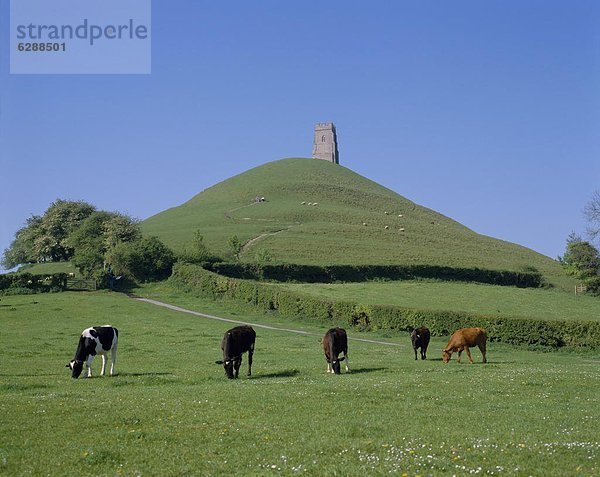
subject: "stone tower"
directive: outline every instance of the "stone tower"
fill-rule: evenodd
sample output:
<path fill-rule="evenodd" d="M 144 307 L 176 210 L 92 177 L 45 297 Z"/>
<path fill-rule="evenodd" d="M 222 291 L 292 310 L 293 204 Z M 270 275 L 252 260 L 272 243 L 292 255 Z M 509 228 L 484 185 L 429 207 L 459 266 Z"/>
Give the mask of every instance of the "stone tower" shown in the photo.
<path fill-rule="evenodd" d="M 326 160 L 335 164 L 339 164 L 339 155 L 337 141 L 336 129 L 333 123 L 317 123 L 315 127 L 314 136 L 314 141 L 312 157 L 316 159 Z"/>

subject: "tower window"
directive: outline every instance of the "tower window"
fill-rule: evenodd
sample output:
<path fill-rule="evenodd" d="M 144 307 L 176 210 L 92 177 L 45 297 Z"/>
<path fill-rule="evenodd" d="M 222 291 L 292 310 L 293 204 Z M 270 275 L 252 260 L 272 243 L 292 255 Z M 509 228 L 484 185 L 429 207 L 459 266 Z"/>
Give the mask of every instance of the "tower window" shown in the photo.
<path fill-rule="evenodd" d="M 325 142 L 325 135 L 323 135 L 322 138 L 322 142 Z"/>

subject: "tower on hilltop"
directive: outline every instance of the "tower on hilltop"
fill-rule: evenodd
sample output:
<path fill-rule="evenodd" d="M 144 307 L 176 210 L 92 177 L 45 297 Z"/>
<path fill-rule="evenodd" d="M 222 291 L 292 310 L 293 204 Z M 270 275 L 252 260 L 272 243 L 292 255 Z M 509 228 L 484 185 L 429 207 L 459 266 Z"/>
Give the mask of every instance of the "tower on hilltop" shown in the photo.
<path fill-rule="evenodd" d="M 336 129 L 333 123 L 317 123 L 314 132 L 314 140 L 312 157 L 316 159 L 326 160 L 335 164 L 339 164 L 339 156 L 337 140 Z"/>

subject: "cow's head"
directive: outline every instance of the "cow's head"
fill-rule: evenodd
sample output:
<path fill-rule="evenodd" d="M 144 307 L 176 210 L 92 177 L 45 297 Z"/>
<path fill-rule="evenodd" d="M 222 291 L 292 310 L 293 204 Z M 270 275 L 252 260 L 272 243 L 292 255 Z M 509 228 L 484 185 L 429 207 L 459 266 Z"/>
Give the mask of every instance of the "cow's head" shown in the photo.
<path fill-rule="evenodd" d="M 235 359 L 227 359 L 225 360 L 221 360 L 214 362 L 217 364 L 222 364 L 224 368 L 226 376 L 230 379 L 234 379 L 234 363 Z"/>
<path fill-rule="evenodd" d="M 72 370 L 72 378 L 76 379 L 81 375 L 83 368 L 84 361 L 75 360 L 71 360 L 66 366 Z"/>
<path fill-rule="evenodd" d="M 448 363 L 450 361 L 452 353 L 452 351 L 444 349 L 442 349 L 443 357 L 443 361 L 444 363 Z"/>
<path fill-rule="evenodd" d="M 337 358 L 332 361 L 332 369 L 335 375 L 336 374 L 341 374 L 341 369 L 340 362 L 344 360 L 346 358 L 344 357 L 340 358 Z"/>

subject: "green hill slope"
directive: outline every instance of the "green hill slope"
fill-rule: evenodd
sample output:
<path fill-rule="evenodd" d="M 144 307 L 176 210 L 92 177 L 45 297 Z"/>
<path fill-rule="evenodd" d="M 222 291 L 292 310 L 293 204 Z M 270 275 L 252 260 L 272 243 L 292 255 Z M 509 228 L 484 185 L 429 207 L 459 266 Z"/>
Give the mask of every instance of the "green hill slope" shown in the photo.
<path fill-rule="evenodd" d="M 145 233 L 157 235 L 176 251 L 192 240 L 194 230 L 200 229 L 208 246 L 217 252 L 226 254 L 228 238 L 235 234 L 245 243 L 242 260 L 252 261 L 259 249 L 267 249 L 274 261 L 310 264 L 431 264 L 459 267 L 476 267 L 499 270 L 522 271 L 530 267 L 536 268 L 552 282 L 563 285 L 568 283 L 559 264 L 547 257 L 521 246 L 478 234 L 457 222 L 434 211 L 418 205 L 392 191 L 341 166 L 314 159 L 285 159 L 262 165 L 210 187 L 180 206 L 167 210 L 145 220 L 142 224 Z M 254 202 L 256 197 L 266 197 L 264 202 Z"/>

